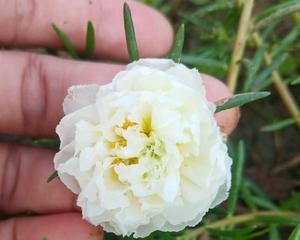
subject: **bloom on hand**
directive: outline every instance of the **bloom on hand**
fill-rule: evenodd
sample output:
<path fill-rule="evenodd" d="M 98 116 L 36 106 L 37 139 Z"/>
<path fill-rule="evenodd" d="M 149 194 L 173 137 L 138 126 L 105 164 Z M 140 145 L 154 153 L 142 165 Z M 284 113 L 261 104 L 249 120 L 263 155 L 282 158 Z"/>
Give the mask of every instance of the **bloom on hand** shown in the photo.
<path fill-rule="evenodd" d="M 178 231 L 187 226 L 193 226 L 200 222 L 207 211 L 227 198 L 231 176 L 230 170 L 231 162 L 221 133 L 214 118 L 215 106 L 206 100 L 205 89 L 197 71 L 165 59 L 142 59 L 127 66 L 126 70 L 118 73 L 109 85 L 90 85 L 74 86 L 69 89 L 69 93 L 64 102 L 64 110 L 66 115 L 57 126 L 57 132 L 61 141 L 60 151 L 55 156 L 55 167 L 62 182 L 75 193 L 79 194 L 77 203 L 82 209 L 83 217 L 93 224 L 102 226 L 105 230 L 120 235 L 130 235 L 134 232 L 134 237 L 145 237 L 155 230 L 168 231 Z"/>

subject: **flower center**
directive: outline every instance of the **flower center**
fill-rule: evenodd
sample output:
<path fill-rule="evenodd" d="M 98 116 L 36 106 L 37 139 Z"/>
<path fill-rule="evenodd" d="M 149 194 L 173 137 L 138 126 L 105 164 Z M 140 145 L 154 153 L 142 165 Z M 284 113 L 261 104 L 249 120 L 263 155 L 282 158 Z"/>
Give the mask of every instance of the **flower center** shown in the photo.
<path fill-rule="evenodd" d="M 124 131 L 128 131 L 129 128 L 137 126 L 134 130 L 147 137 L 144 148 L 135 157 L 127 158 L 123 158 L 115 154 L 113 155 L 114 159 L 112 164 L 117 165 L 121 164 L 128 165 L 139 164 L 139 157 L 144 157 L 152 159 L 160 160 L 165 151 L 164 145 L 155 132 L 152 126 L 152 118 L 151 114 L 147 114 L 142 120 L 143 121 L 139 124 L 135 122 L 131 121 L 126 117 L 122 125 L 123 126 L 115 126 L 113 130 L 116 140 L 112 142 L 108 142 L 110 147 L 115 150 L 122 151 L 128 144 L 127 140 L 124 136 Z"/>
<path fill-rule="evenodd" d="M 157 136 L 155 133 L 151 133 L 149 137 L 148 136 L 148 141 L 145 147 L 142 152 L 142 155 L 145 156 L 159 160 L 160 160 L 162 155 L 164 154 L 165 150 L 164 144 L 162 142 Z"/>

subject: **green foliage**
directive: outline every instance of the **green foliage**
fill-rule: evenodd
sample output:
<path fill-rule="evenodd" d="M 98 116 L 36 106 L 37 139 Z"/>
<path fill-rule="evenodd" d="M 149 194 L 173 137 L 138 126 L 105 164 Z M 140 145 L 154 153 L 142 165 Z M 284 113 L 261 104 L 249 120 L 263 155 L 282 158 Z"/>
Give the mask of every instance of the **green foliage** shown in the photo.
<path fill-rule="evenodd" d="M 149 240 L 173 240 L 177 238 L 175 237 L 181 236 L 183 233 L 183 231 L 179 232 L 165 232 L 158 231 L 154 232 L 147 237 L 143 238 L 135 238 L 131 236 L 129 237 L 123 237 L 117 236 L 114 234 L 105 232 L 104 239 L 107 240 L 142 240 L 140 239 Z"/>
<path fill-rule="evenodd" d="M 244 92 L 249 91 L 255 80 L 256 75 L 263 61 L 264 54 L 266 50 L 266 48 L 264 47 L 260 47 L 255 53 L 252 61 L 248 59 L 246 59 L 242 60 L 242 62 L 246 68 L 246 78 L 244 82 L 243 90 Z"/>
<path fill-rule="evenodd" d="M 281 238 L 278 228 L 279 227 L 275 224 L 271 224 L 270 229 L 269 236 L 269 240 L 281 240 Z"/>
<path fill-rule="evenodd" d="M 37 140 L 33 140 L 32 143 L 33 144 L 37 146 L 50 149 L 57 150 L 59 149 L 60 142 L 59 139 L 35 139 Z"/>
<path fill-rule="evenodd" d="M 298 192 L 292 192 L 291 196 L 287 199 L 283 200 L 280 205 L 281 209 L 295 211 L 300 211 L 300 191 Z"/>
<path fill-rule="evenodd" d="M 269 75 L 275 70 L 286 60 L 287 56 L 287 54 L 284 54 L 278 57 L 268 66 L 257 75 L 255 82 L 257 83 L 261 83 L 261 82 L 266 80 Z"/>
<path fill-rule="evenodd" d="M 241 183 L 241 190 L 240 188 L 241 194 L 241 199 L 244 201 L 247 206 L 251 211 L 255 211 L 257 210 L 257 206 L 255 201 L 255 197 L 249 188 L 249 187 L 246 181 L 243 179 Z"/>
<path fill-rule="evenodd" d="M 295 40 L 296 42 L 299 38 L 300 32 L 300 25 L 296 25 L 283 39 L 281 39 L 280 43 L 277 43 L 273 48 L 271 53 L 272 57 L 278 56 L 278 54 L 281 54 L 287 51 L 290 51 L 294 49 L 296 45 Z"/>
<path fill-rule="evenodd" d="M 123 10 L 124 21 L 124 25 L 126 37 L 128 52 L 129 56 L 131 61 L 135 61 L 139 59 L 139 54 L 136 40 L 134 27 L 131 15 L 131 12 L 127 3 L 124 3 Z"/>
<path fill-rule="evenodd" d="M 297 225 L 299 226 L 297 226 L 289 237 L 288 240 L 299 240 L 300 238 L 300 224 Z"/>
<path fill-rule="evenodd" d="M 228 65 L 222 62 L 217 60 L 211 59 L 205 57 L 190 55 L 183 55 L 182 57 L 182 61 L 185 65 L 186 64 L 197 66 L 200 68 L 203 67 L 208 67 L 216 69 L 220 69 L 223 71 L 227 69 Z"/>
<path fill-rule="evenodd" d="M 52 181 L 56 178 L 58 177 L 58 173 L 59 172 L 55 171 L 48 177 L 47 182 L 48 183 Z"/>
<path fill-rule="evenodd" d="M 300 10 L 300 3 L 299 1 L 295 2 L 291 1 L 293 2 L 290 6 L 282 8 L 279 9 L 268 16 L 262 19 L 256 24 L 255 29 L 256 30 L 257 30 L 266 26 L 272 22 L 272 21 L 279 20 L 283 17 L 289 14 L 291 14 Z"/>
<path fill-rule="evenodd" d="M 75 48 L 68 36 L 59 28 L 53 23 L 52 26 L 57 35 L 62 43 L 66 51 L 72 59 L 79 59 L 81 58 Z M 92 22 L 89 21 L 87 24 L 86 38 L 85 49 L 85 58 L 88 59 L 92 59 L 94 54 L 95 48 L 95 33 L 94 28 Z"/>
<path fill-rule="evenodd" d="M 266 132 L 278 131 L 279 130 L 285 128 L 294 124 L 295 124 L 296 120 L 292 118 L 287 118 L 289 119 L 286 119 L 278 121 L 275 122 L 264 126 L 261 129 L 261 131 Z"/>
<path fill-rule="evenodd" d="M 89 21 L 87 25 L 86 40 L 85 54 L 87 59 L 92 59 L 94 54 L 95 48 L 95 33 L 94 28 L 92 22 Z"/>
<path fill-rule="evenodd" d="M 227 209 L 228 213 L 229 216 L 233 215 L 235 212 L 236 207 L 242 179 L 244 165 L 245 159 L 245 143 L 242 141 L 240 141 L 237 148 L 237 153 L 234 159 L 233 158 L 232 173 L 232 183 L 230 193 L 228 200 L 228 205 Z"/>
<path fill-rule="evenodd" d="M 265 192 L 254 182 L 248 178 L 244 177 L 243 182 L 244 180 L 244 185 L 245 183 L 248 188 L 250 193 L 251 193 L 252 199 L 252 203 L 257 207 L 261 209 L 278 210 L 278 207 L 273 203 Z"/>
<path fill-rule="evenodd" d="M 270 95 L 270 93 L 268 92 L 250 92 L 248 93 L 239 94 L 232 96 L 234 97 L 224 99 L 217 102 L 216 105 L 216 113 L 228 109 L 235 107 L 244 105 L 244 104 L 252 102 L 266 97 Z"/>
<path fill-rule="evenodd" d="M 255 226 L 247 226 L 247 227 L 230 230 L 226 229 L 208 229 L 209 232 L 212 236 L 225 237 L 232 239 L 242 240 L 245 239 L 250 239 L 254 236 L 252 235 L 261 231 L 257 231 L 257 227 Z M 265 233 L 265 230 L 262 232 Z"/>
<path fill-rule="evenodd" d="M 256 15 L 256 21 L 261 20 L 265 18 L 269 17 L 277 12 L 290 7 L 294 7 L 295 5 L 299 4 L 299 0 L 287 0 L 289 1 L 285 1 L 282 3 L 277 4 L 265 10 L 260 12 L 260 13 Z"/>
<path fill-rule="evenodd" d="M 293 80 L 291 84 L 294 85 L 300 84 L 300 77 L 296 78 L 295 80 Z"/>
<path fill-rule="evenodd" d="M 184 24 L 181 24 L 175 36 L 174 42 L 170 53 L 170 58 L 173 59 L 174 62 L 180 62 L 181 58 L 184 41 L 184 36 L 185 30 Z"/>
<path fill-rule="evenodd" d="M 52 26 L 54 30 L 63 44 L 67 52 L 70 56 L 71 57 L 75 59 L 79 59 L 79 56 L 76 50 L 71 41 L 64 32 L 53 23 Z"/>
<path fill-rule="evenodd" d="M 300 223 L 300 215 L 299 217 L 283 216 L 257 216 L 255 220 L 256 220 L 263 223 L 272 224 L 283 225 L 288 226 L 292 226 L 296 225 Z"/>

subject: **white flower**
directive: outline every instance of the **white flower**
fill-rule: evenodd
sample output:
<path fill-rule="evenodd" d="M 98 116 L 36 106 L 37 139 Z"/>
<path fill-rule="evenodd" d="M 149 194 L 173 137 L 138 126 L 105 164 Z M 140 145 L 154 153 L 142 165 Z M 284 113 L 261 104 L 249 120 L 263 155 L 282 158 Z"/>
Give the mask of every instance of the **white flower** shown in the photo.
<path fill-rule="evenodd" d="M 82 208 L 83 217 L 93 224 L 102 226 L 104 230 L 123 235 L 130 235 L 134 232 L 134 237 L 145 237 L 155 230 L 170 231 L 178 231 L 187 226 L 193 226 L 200 222 L 207 211 L 227 198 L 231 177 L 230 170 L 231 162 L 221 133 L 214 118 L 215 106 L 206 100 L 205 89 L 197 71 L 165 59 L 142 59 L 127 66 L 126 70 L 118 73 L 109 85 L 85 85 L 71 87 L 64 103 L 65 116 L 56 128 L 61 141 L 60 151 L 55 156 L 55 167 L 63 183 L 74 192 L 78 194 L 77 204 Z"/>

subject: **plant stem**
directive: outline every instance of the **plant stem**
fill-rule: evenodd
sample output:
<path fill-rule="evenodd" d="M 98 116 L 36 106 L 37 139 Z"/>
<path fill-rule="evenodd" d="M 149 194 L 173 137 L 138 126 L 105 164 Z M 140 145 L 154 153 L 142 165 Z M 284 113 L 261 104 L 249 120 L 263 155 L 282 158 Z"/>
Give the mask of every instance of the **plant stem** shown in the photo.
<path fill-rule="evenodd" d="M 242 59 L 248 35 L 249 28 L 251 20 L 251 15 L 254 4 L 254 0 L 244 0 L 243 3 L 243 8 L 242 13 L 239 24 L 237 36 L 234 47 L 229 68 L 227 80 L 227 84 L 232 91 L 234 92 L 237 84 L 237 80 L 239 73 L 240 67 L 240 63 L 238 62 Z"/>
<path fill-rule="evenodd" d="M 296 103 L 293 96 L 290 92 L 288 88 L 284 83 L 280 74 L 277 70 L 274 70 L 271 75 L 275 86 L 281 97 L 288 110 L 292 116 L 295 120 L 298 126 L 300 127 L 300 113 L 299 108 Z M 257 46 L 257 47 L 261 47 L 263 45 L 263 41 L 259 34 L 257 32 L 253 32 L 253 37 L 254 41 Z M 267 65 L 269 65 L 272 63 L 272 59 L 269 53 L 265 51 L 264 56 L 264 60 Z"/>
<path fill-rule="evenodd" d="M 204 233 L 205 233 L 208 228 L 220 228 L 228 226 L 233 225 L 241 224 L 246 222 L 253 221 L 258 217 L 271 217 L 269 216 L 277 217 L 275 216 L 282 217 L 300 217 L 300 212 L 282 211 L 261 211 L 259 212 L 255 212 L 247 214 L 239 215 L 231 217 L 225 218 L 227 219 L 220 220 L 197 229 L 191 230 L 186 233 L 184 237 L 177 237 L 176 240 L 188 239 L 199 236 L 200 235 Z"/>

